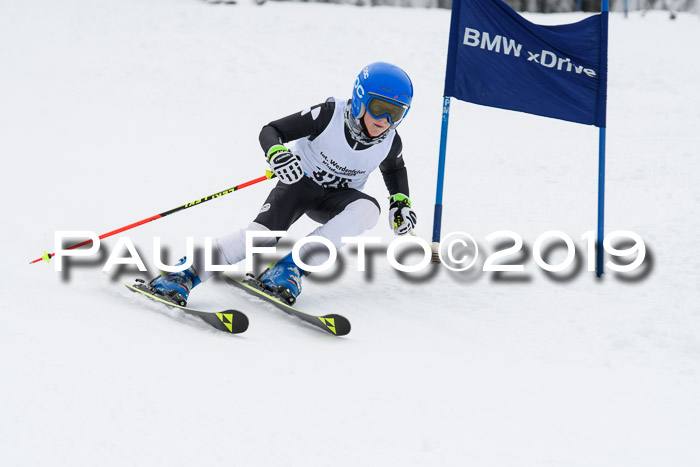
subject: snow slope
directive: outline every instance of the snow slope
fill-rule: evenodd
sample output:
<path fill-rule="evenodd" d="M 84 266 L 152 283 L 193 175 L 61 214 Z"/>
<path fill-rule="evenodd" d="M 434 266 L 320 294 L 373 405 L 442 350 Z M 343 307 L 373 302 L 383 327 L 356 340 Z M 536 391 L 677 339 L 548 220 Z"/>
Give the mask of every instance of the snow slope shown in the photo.
<path fill-rule="evenodd" d="M 45 264 L 26 264 L 53 246 L 54 230 L 89 230 L 102 233 L 262 175 L 265 167 L 256 137 L 261 125 L 332 96 L 348 96 L 356 73 L 367 63 L 382 59 L 402 65 L 413 78 L 416 91 L 413 108 L 401 128 L 421 237 L 430 239 L 449 11 L 269 2 L 261 7 L 211 5 L 193 0 L 0 1 L 0 153 L 2 157 L 2 255 L 5 267 L 0 328 L 0 464 L 16 466 L 155 465 L 355 466 L 359 465 L 584 466 L 699 466 L 697 434 L 700 429 L 700 335 L 698 219 L 691 211 L 700 199 L 697 177 L 700 151 L 700 65 L 693 50 L 700 39 L 698 17 L 682 14 L 673 22 L 663 13 L 611 17 L 606 230 L 630 229 L 643 237 L 651 253 L 641 280 L 610 273 L 601 280 L 582 270 L 563 282 L 547 278 L 528 255 L 519 281 L 497 280 L 491 272 L 450 273 L 445 268 L 404 276 L 393 271 L 379 249 L 366 273 L 357 272 L 355 254 L 343 251 L 344 271 L 308 278 L 299 306 L 313 313 L 340 312 L 352 321 L 353 331 L 344 339 L 330 337 L 250 300 L 223 282 L 212 281 L 194 291 L 190 305 L 207 309 L 238 308 L 248 312 L 252 326 L 243 336 L 222 335 L 191 318 L 140 301 L 119 284 L 138 275 L 132 267 L 110 278 L 99 271 L 106 257 L 71 267 L 66 278 Z M 505 228 L 519 233 L 529 247 L 545 230 L 564 230 L 585 251 L 580 235 L 596 227 L 597 128 L 453 102 L 449 140 L 443 232 L 468 231 L 486 251 L 494 251 L 484 236 Z M 153 236 L 160 236 L 173 261 L 184 249 L 184 237 L 219 236 L 252 220 L 273 182 L 265 182 L 128 232 L 150 266 Z M 528 15 L 528 19 L 551 24 L 579 21 L 581 14 Z M 292 241 L 306 235 L 316 224 L 305 218 L 290 230 Z M 382 177 L 375 173 L 366 190 L 384 201 Z M 384 220 L 369 234 L 383 237 L 384 247 L 394 238 Z"/>

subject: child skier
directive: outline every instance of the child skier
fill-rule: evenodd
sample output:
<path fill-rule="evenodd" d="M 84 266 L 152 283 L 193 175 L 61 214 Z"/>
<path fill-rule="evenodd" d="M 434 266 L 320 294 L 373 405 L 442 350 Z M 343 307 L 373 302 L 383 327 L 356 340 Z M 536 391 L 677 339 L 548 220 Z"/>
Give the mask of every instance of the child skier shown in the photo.
<path fill-rule="evenodd" d="M 389 223 L 397 236 L 407 234 L 416 226 L 417 217 L 411 206 L 407 174 L 402 155 L 402 144 L 396 128 L 410 109 L 413 93 L 412 81 L 400 67 L 378 61 L 365 67 L 356 78 L 351 99 L 347 101 L 330 98 L 323 103 L 272 122 L 262 128 L 258 139 L 272 170 L 279 180 L 268 196 L 255 220 L 244 229 L 215 240 L 214 245 L 224 262 L 234 264 L 244 259 L 246 231 L 286 230 L 304 214 L 322 225 L 310 234 L 328 239 L 338 248 L 342 247 L 341 237 L 359 235 L 375 226 L 380 213 L 379 202 L 362 191 L 370 173 L 379 167 L 390 195 Z M 266 287 L 292 304 L 301 291 L 301 278 L 308 273 L 295 264 L 290 253 L 264 272 L 259 279 Z M 159 293 L 173 297 L 179 302 L 186 301 L 191 289 L 215 274 L 193 266 L 181 272 L 164 274 L 150 283 Z M 311 266 L 322 265 L 328 258 L 328 252 L 306 244 L 300 248 L 299 255 L 304 263 Z M 261 238 L 257 246 L 271 246 L 278 242 L 276 237 Z M 288 148 L 285 144 L 296 140 L 294 146 Z"/>

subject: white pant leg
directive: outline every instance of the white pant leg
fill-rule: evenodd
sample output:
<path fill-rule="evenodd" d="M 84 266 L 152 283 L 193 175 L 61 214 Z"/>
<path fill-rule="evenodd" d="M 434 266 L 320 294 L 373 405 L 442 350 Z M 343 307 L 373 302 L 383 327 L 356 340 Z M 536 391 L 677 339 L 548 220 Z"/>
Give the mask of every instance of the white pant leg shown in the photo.
<path fill-rule="evenodd" d="M 372 201 L 365 199 L 360 199 L 351 203 L 341 212 L 324 224 L 312 232 L 309 236 L 319 236 L 330 240 L 337 250 L 344 245 L 341 241 L 341 237 L 350 237 L 357 236 L 374 227 L 379 219 L 380 210 Z M 327 248 L 314 243 L 307 243 L 300 248 L 299 255 L 303 262 L 311 266 L 318 266 L 324 263 L 330 256 Z"/>
<path fill-rule="evenodd" d="M 215 239 L 213 243 L 223 261 L 227 264 L 232 265 L 237 263 L 246 257 L 245 244 L 247 231 L 269 231 L 268 228 L 258 223 L 252 222 L 249 226 L 231 234 Z M 262 238 L 256 238 L 253 243 L 254 246 L 259 247 L 274 246 L 278 240 L 274 237 L 264 237 Z M 213 271 L 205 271 L 204 268 L 197 268 L 195 265 L 200 280 L 205 281 L 212 277 L 217 272 Z"/>

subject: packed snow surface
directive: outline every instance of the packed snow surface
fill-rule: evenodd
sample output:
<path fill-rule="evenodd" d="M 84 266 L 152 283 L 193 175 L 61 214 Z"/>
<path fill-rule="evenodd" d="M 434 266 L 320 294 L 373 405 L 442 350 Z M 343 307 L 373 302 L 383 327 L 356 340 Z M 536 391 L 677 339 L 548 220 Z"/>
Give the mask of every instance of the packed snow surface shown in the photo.
<path fill-rule="evenodd" d="M 89 230 L 100 234 L 263 175 L 266 166 L 256 137 L 263 124 L 334 96 L 349 97 L 355 76 L 365 64 L 384 59 L 404 67 L 415 83 L 414 105 L 400 128 L 420 237 L 431 240 L 449 11 L 269 2 L 262 6 L 213 5 L 193 0 L 0 0 L 0 153 L 2 157 L 2 311 L 0 315 L 0 464 L 7 466 L 237 465 L 274 466 L 689 466 L 700 466 L 700 252 L 697 244 L 700 164 L 700 65 L 695 48 L 700 41 L 700 20 L 687 13 L 670 22 L 666 12 L 610 16 L 606 231 L 627 230 L 640 234 L 649 250 L 641 270 L 624 274 L 609 271 L 599 280 L 587 269 L 585 232 L 596 229 L 598 128 L 452 101 L 442 234 L 465 230 L 483 247 L 474 270 L 456 274 L 443 267 L 402 275 L 391 268 L 383 251 L 394 238 L 386 220 L 386 190 L 377 172 L 365 189 L 382 203 L 384 215 L 369 235 L 383 238 L 360 273 L 355 249 L 342 250 L 343 269 L 306 278 L 298 307 L 315 314 L 340 313 L 351 319 L 353 331 L 344 339 L 326 335 L 242 294 L 223 281 L 211 281 L 194 290 L 189 305 L 213 311 L 234 308 L 247 312 L 252 325 L 244 335 L 231 336 L 129 293 L 121 282 L 154 275 L 152 237 L 159 236 L 173 263 L 184 250 L 187 235 L 199 242 L 237 230 L 253 219 L 274 181 L 261 183 L 129 231 L 150 272 L 140 274 L 132 265 L 104 274 L 100 271 L 118 238 L 103 241 L 101 257 L 77 261 L 62 275 L 44 262 L 28 265 L 45 250 L 53 252 L 55 230 Z M 535 239 L 549 230 L 561 230 L 576 242 L 578 267 L 549 277 L 535 264 L 532 254 Z M 482 272 L 484 260 L 505 239 L 486 241 L 488 234 L 502 229 L 519 233 L 527 248 L 506 260 L 526 266 L 523 273 Z M 308 218 L 294 225 L 280 254 L 316 227 Z M 585 14 L 527 15 L 534 22 L 556 24 L 579 21 Z M 565 251 L 558 247 L 548 259 L 553 265 L 563 260 Z M 415 263 L 420 259 L 413 250 L 403 260 Z"/>

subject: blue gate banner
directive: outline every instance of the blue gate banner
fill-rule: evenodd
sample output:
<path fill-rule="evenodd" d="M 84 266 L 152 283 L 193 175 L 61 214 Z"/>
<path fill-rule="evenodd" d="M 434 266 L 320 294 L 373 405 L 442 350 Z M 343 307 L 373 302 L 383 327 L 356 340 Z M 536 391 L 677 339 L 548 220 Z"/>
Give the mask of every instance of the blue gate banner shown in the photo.
<path fill-rule="evenodd" d="M 603 129 L 606 125 L 608 14 L 607 10 L 573 24 L 550 26 L 537 25 L 526 20 L 501 0 L 453 0 L 444 95 L 481 105 L 529 113 L 579 123 L 595 125 Z"/>

